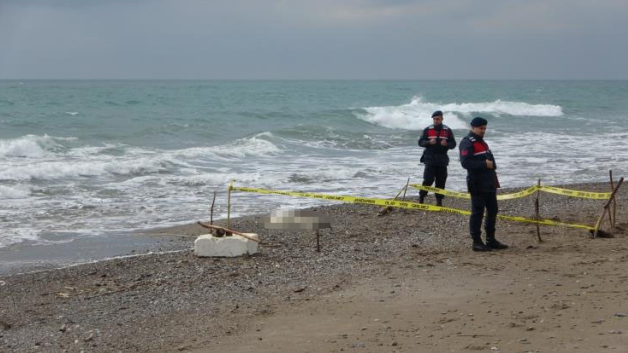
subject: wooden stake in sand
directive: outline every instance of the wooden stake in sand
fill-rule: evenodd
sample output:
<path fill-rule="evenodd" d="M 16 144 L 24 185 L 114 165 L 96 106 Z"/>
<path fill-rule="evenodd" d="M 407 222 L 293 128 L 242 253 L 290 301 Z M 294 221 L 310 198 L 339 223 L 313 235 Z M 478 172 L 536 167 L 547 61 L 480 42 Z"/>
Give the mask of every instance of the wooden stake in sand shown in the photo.
<path fill-rule="evenodd" d="M 408 178 L 407 181 L 406 186 L 405 186 L 402 198 L 402 201 L 405 201 L 406 194 L 409 184 L 410 178 Z"/>
<path fill-rule="evenodd" d="M 213 220 L 214 206 L 217 193 L 215 190 L 213 193 L 213 199 L 210 212 L 210 225 L 213 225 Z"/>
<path fill-rule="evenodd" d="M 397 200 L 397 198 L 401 195 L 402 191 L 404 193 L 403 198 L 404 202 L 407 189 L 409 185 L 409 182 L 410 178 L 408 178 L 407 183 L 399 192 L 394 198 L 393 201 Z M 381 208 L 378 214 L 378 216 L 383 216 L 390 212 L 393 208 L 394 207 L 388 206 Z"/>
<path fill-rule="evenodd" d="M 228 189 L 228 205 L 227 224 L 227 228 L 230 228 L 230 215 L 231 197 L 231 193 L 233 186 L 233 181 L 232 181 L 229 186 Z"/>
<path fill-rule="evenodd" d="M 624 180 L 623 176 L 619 181 L 617 185 L 613 190 L 609 199 L 605 205 L 603 211 L 596 224 L 595 229 L 593 233 L 593 238 L 597 237 L 600 231 L 599 227 L 600 227 L 602 221 L 606 213 L 607 212 L 611 212 L 609 207 L 614 199 L 617 192 Z"/>
<path fill-rule="evenodd" d="M 612 216 L 611 218 L 611 214 L 609 211 L 609 216 L 611 220 L 611 231 L 615 228 L 616 220 L 616 201 L 617 200 L 613 199 L 613 207 Z M 610 180 L 611 190 L 615 189 L 614 188 L 614 186 L 613 175 L 612 170 L 609 170 L 609 174 Z"/>
<path fill-rule="evenodd" d="M 534 205 L 535 205 L 535 210 L 536 220 L 539 221 L 540 219 L 540 200 L 539 202 L 540 197 L 540 193 L 541 179 L 538 179 L 538 181 L 537 185 L 540 189 L 537 189 L 536 197 Z M 539 223 L 536 223 L 537 237 L 537 238 L 540 244 L 542 240 L 540 233 L 540 227 Z"/>

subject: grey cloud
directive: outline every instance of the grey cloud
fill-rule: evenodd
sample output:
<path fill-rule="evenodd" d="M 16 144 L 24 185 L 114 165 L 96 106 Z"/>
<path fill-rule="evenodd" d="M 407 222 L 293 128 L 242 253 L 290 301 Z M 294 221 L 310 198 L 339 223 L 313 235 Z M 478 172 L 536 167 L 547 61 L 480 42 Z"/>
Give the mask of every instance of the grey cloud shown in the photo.
<path fill-rule="evenodd" d="M 343 1 L 321 0 L 216 1 L 186 0 L 83 1 L 73 0 L 30 0 L 0 0 L 0 77 L 33 78 L 279 78 L 616 78 L 628 78 L 628 70 L 623 63 L 628 59 L 626 14 L 628 2 L 615 0 L 588 1 L 584 0 L 526 1 L 469 0 L 413 1 L 353 0 Z"/>

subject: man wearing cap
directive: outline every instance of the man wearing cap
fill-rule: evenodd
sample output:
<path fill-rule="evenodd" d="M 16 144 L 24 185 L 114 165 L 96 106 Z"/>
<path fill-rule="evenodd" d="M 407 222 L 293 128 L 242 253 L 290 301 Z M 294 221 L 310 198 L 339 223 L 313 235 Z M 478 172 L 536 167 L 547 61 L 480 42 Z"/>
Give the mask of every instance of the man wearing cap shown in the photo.
<path fill-rule="evenodd" d="M 495 235 L 496 229 L 495 225 L 498 211 L 498 205 L 496 195 L 497 190 L 500 186 L 495 170 L 497 168 L 494 157 L 484 139 L 488 121 L 480 117 L 475 117 L 471 122 L 471 132 L 463 138 L 459 147 L 461 164 L 463 168 L 467 169 L 467 185 L 471 198 L 470 233 L 473 241 L 472 250 L 477 251 L 505 250 L 508 246 L 496 240 Z M 481 225 L 485 208 L 487 215 L 485 221 L 486 244 L 482 243 L 481 232 Z"/>
<path fill-rule="evenodd" d="M 449 158 L 447 154 L 448 150 L 452 149 L 456 147 L 456 142 L 452 130 L 443 123 L 443 113 L 440 111 L 436 111 L 432 114 L 433 124 L 425 128 L 421 136 L 418 141 L 419 146 L 425 148 L 420 161 L 425 164 L 422 186 L 430 186 L 435 182 L 435 186 L 444 190 L 447 177 L 447 167 L 449 162 Z M 423 203 L 428 192 L 421 189 L 420 194 L 419 202 Z M 436 194 L 437 205 L 442 206 L 443 195 Z"/>

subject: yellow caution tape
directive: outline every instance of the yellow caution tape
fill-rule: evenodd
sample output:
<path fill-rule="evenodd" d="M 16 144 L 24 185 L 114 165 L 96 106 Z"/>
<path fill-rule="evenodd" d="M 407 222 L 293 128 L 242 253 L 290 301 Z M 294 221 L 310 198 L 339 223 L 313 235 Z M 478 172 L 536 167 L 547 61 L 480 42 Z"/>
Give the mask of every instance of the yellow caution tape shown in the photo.
<path fill-rule="evenodd" d="M 516 216 L 498 215 L 497 217 L 501 219 L 513 221 L 518 222 L 531 223 L 543 225 L 559 226 L 584 229 L 594 231 L 596 227 L 591 227 L 591 226 L 572 223 L 568 223 L 556 221 L 548 219 L 533 219 Z"/>
<path fill-rule="evenodd" d="M 509 194 L 498 194 L 497 196 L 497 200 L 508 200 L 526 197 L 529 196 L 534 193 L 538 190 L 538 186 L 533 186 L 518 192 Z"/>
<path fill-rule="evenodd" d="M 334 201 L 363 204 L 394 207 L 418 210 L 427 211 L 433 211 L 464 215 L 471 215 L 470 211 L 412 202 L 389 200 L 381 199 L 346 196 L 324 194 L 288 191 L 279 191 L 267 189 L 262 189 L 242 187 L 236 187 L 230 186 L 229 188 L 234 191 L 251 192 L 265 194 L 272 194 Z M 498 215 L 498 218 L 512 221 L 530 223 L 536 223 L 545 225 L 560 226 L 585 229 L 590 230 L 595 230 L 595 228 L 585 225 L 566 223 L 545 219 L 533 219 L 515 216 Z"/>
<path fill-rule="evenodd" d="M 611 193 L 603 193 L 589 192 L 544 186 L 533 186 L 519 192 L 508 194 L 497 194 L 497 200 L 510 200 L 529 196 L 537 191 L 541 191 L 551 193 L 580 198 L 590 199 L 607 200 L 610 198 Z M 418 184 L 409 185 L 417 189 L 440 194 L 447 196 L 458 198 L 470 199 L 470 194 L 468 193 L 456 192 L 429 186 L 425 186 Z"/>
<path fill-rule="evenodd" d="M 430 192 L 441 194 L 447 196 L 458 198 L 470 199 L 470 194 L 468 193 L 456 192 L 429 186 L 425 186 L 418 184 L 409 185 L 418 189 Z M 516 193 L 508 194 L 501 194 L 497 195 L 497 200 L 508 200 L 525 197 L 530 195 L 537 191 L 538 187 L 533 186 L 529 188 Z"/>
<path fill-rule="evenodd" d="M 589 192 L 574 190 L 545 186 L 541 186 L 540 190 L 545 192 L 574 197 L 581 198 L 591 199 L 608 200 L 612 193 L 603 193 Z"/>
<path fill-rule="evenodd" d="M 470 194 L 468 193 L 457 192 L 430 186 L 424 186 L 420 184 L 411 184 L 409 185 L 417 189 L 435 193 L 456 198 L 470 199 Z"/>

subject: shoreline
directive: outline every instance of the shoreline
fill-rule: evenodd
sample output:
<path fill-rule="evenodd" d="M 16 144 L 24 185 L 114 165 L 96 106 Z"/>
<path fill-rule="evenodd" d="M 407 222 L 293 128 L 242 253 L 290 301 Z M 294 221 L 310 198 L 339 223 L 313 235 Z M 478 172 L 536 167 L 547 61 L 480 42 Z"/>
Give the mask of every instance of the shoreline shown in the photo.
<path fill-rule="evenodd" d="M 541 226 L 544 243 L 537 243 L 535 225 L 498 221 L 498 238 L 512 246 L 509 250 L 483 255 L 471 252 L 467 217 L 453 214 L 398 209 L 383 217 L 377 217 L 379 207 L 356 204 L 335 204 L 313 208 L 328 215 L 332 221 L 332 229 L 321 231 L 321 253 L 316 252 L 313 231 L 265 231 L 255 216 L 232 219 L 232 229 L 257 232 L 267 244 L 256 255 L 237 258 L 196 258 L 191 249 L 195 236 L 206 230 L 196 224 L 152 230 L 149 236 L 170 237 L 173 244 L 187 244 L 188 251 L 111 259 L 49 271 L 0 276 L 0 349 L 10 352 L 51 351 L 56 352 L 84 350 L 98 352 L 124 351 L 153 352 L 189 351 L 204 352 L 244 349 L 251 340 L 269 352 L 340 351 L 367 345 L 375 351 L 417 351 L 402 334 L 369 329 L 365 315 L 383 305 L 389 305 L 392 313 L 405 311 L 391 298 L 408 286 L 433 293 L 433 297 L 418 299 L 410 295 L 400 302 L 411 305 L 415 299 L 419 304 L 441 309 L 452 303 L 447 294 L 458 289 L 486 313 L 485 303 L 476 294 L 496 290 L 490 281 L 472 282 L 472 275 L 505 280 L 512 273 L 513 279 L 524 283 L 503 305 L 534 307 L 537 299 L 528 297 L 525 291 L 539 290 L 538 296 L 554 291 L 582 290 L 580 282 L 561 280 L 561 287 L 545 287 L 541 277 L 535 287 L 526 287 L 530 277 L 536 273 L 566 278 L 579 266 L 586 266 L 587 275 L 575 274 L 588 280 L 597 279 L 594 290 L 628 292 L 628 281 L 613 282 L 606 274 L 628 258 L 622 251 L 626 249 L 627 207 L 620 202 L 618 210 L 618 228 L 615 239 L 590 239 L 586 231 L 570 228 Z M 541 215 L 562 221 L 593 224 L 602 208 L 601 202 L 542 194 Z M 354 324 L 368 328 L 353 327 L 341 317 L 330 324 L 336 336 L 317 337 L 316 330 L 309 332 L 295 331 L 299 326 L 296 321 L 314 317 L 312 323 L 327 323 L 334 314 L 322 317 L 328 306 L 343 302 L 339 309 L 353 308 Z M 533 213 L 533 198 L 499 202 L 502 214 L 529 216 Z M 627 296 L 617 293 L 615 302 L 592 298 L 591 305 L 616 308 L 617 312 L 628 309 Z M 434 348 L 419 351 L 442 351 L 472 339 L 442 337 Z M 608 192 L 607 183 L 568 185 L 574 189 Z M 425 318 L 401 315 L 406 324 L 419 330 Z M 337 335 L 355 331 L 368 337 L 358 341 L 347 341 Z M 469 201 L 445 198 L 445 206 L 466 209 Z M 292 319 L 292 329 L 282 328 L 280 318 Z M 384 320 L 394 327 L 399 317 L 393 316 Z M 274 332 L 294 332 L 280 340 Z M 622 201 L 627 199 L 628 189 L 618 191 Z M 491 344 L 474 342 L 469 344 L 491 349 Z M 384 302 L 370 300 L 388 292 Z M 541 334 L 540 330 L 523 332 L 526 336 Z M 347 298 L 355 298 L 353 303 L 330 298 Z M 317 347 L 302 344 L 307 340 L 317 343 Z M 433 205 L 434 199 L 431 193 L 425 201 Z M 481 314 L 474 313 L 477 325 Z M 611 336 L 624 341 L 624 336 Z M 463 288 L 456 289 L 457 280 Z M 489 328 L 490 320 L 482 323 Z M 597 335 L 598 331 L 585 331 Z"/>
<path fill-rule="evenodd" d="M 190 245 L 189 237 L 208 233 L 206 229 L 197 226 L 194 221 L 187 224 L 162 227 L 111 234 L 106 237 L 102 236 L 91 236 L 75 239 L 71 241 L 48 244 L 39 244 L 19 243 L 0 249 L 0 276 L 59 269 L 94 262 L 103 261 L 140 254 L 147 254 L 174 251 L 181 251 L 193 247 L 193 240 Z M 552 186 L 589 191 L 594 190 L 609 192 L 602 187 L 607 183 L 599 182 L 597 183 L 558 184 Z M 232 222 L 247 221 L 256 221 L 268 214 L 255 214 L 232 218 Z M 418 190 L 410 188 L 408 199 L 416 202 L 418 197 Z M 337 206 L 343 203 L 330 203 L 329 205 L 309 207 L 304 209 L 313 209 Z M 508 188 L 502 189 L 502 193 L 508 193 L 525 189 L 521 188 Z M 227 219 L 215 219 L 216 224 L 224 225 Z M 468 204 L 456 202 L 463 209 L 468 209 Z M 430 193 L 428 199 L 434 196 Z"/>
<path fill-rule="evenodd" d="M 0 248 L 0 276 L 4 276 L 54 270 L 128 256 L 176 250 L 183 250 L 183 245 L 171 237 L 138 233 L 120 233 L 109 235 L 105 237 L 93 236 L 75 239 L 71 241 L 48 244 L 17 244 L 4 248 Z"/>

